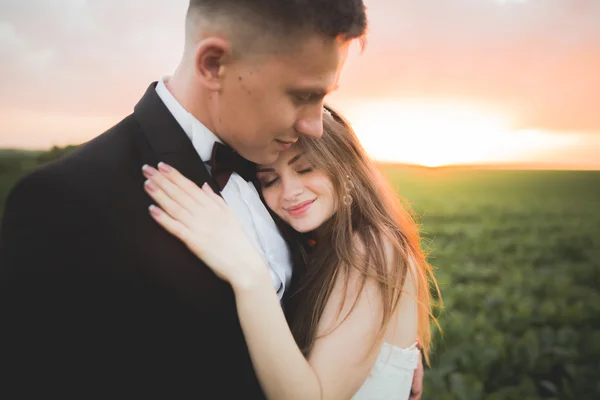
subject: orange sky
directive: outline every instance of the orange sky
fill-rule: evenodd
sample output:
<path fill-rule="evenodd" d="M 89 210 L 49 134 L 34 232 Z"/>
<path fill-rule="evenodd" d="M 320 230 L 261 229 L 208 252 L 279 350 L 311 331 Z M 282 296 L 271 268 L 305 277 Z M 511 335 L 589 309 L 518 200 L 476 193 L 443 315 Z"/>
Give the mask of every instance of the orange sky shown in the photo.
<path fill-rule="evenodd" d="M 591 0 L 366 0 L 370 23 L 367 50 L 361 55 L 353 51 L 341 79 L 341 89 L 328 100 L 344 112 L 354 125 L 366 148 L 377 159 L 433 165 L 494 162 L 543 163 L 563 167 L 600 168 L 600 1 Z M 40 148 L 82 142 L 100 133 L 128 114 L 149 83 L 175 68 L 183 43 L 182 23 L 188 0 L 141 0 L 89 2 L 61 0 L 37 0 L 0 4 L 0 121 L 0 147 Z"/>

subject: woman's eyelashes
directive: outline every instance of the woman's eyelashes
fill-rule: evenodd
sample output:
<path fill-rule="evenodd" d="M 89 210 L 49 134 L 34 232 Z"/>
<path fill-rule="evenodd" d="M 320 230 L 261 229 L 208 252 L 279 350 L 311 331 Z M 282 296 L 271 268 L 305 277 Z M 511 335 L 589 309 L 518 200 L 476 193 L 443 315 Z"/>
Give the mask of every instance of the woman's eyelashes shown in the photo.
<path fill-rule="evenodd" d="M 261 179 L 260 182 L 262 188 L 267 188 L 272 186 L 279 181 L 279 177 L 274 177 L 270 179 Z M 296 171 L 297 174 L 301 175 L 309 173 L 313 171 L 313 167 L 306 167 Z"/>
<path fill-rule="evenodd" d="M 267 188 L 271 186 L 276 182 L 278 178 L 273 178 L 275 179 L 267 180 L 269 181 L 260 180 L 261 186 L 263 188 Z"/>

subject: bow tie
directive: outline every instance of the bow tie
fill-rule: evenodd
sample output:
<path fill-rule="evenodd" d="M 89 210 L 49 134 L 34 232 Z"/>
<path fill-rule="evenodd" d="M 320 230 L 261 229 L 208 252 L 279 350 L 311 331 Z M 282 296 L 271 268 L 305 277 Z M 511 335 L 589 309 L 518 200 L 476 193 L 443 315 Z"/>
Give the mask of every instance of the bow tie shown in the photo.
<path fill-rule="evenodd" d="M 211 173 L 220 191 L 222 191 L 227 183 L 232 173 L 236 173 L 247 181 L 251 181 L 255 178 L 256 172 L 255 164 L 245 159 L 230 147 L 219 142 L 215 142 L 213 148 L 210 162 L 211 168 Z"/>

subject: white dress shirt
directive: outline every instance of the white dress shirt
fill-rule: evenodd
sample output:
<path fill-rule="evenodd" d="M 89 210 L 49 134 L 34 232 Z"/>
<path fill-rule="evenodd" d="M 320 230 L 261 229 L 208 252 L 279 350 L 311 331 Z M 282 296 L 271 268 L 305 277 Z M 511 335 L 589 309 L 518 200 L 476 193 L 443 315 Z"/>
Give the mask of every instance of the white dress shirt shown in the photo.
<path fill-rule="evenodd" d="M 269 267 L 274 287 L 280 300 L 285 290 L 289 285 L 292 272 L 292 264 L 289 250 L 274 221 L 261 200 L 255 186 L 250 182 L 245 181 L 238 173 L 233 173 L 221 193 L 225 201 L 233 210 L 237 214 L 247 233 Z M 184 109 L 164 84 L 168 77 L 162 77 L 157 84 L 156 91 L 159 97 L 190 139 L 201 160 L 206 161 L 210 160 L 214 143 L 221 140 L 192 115 Z M 210 171 L 210 166 L 206 168 Z"/>

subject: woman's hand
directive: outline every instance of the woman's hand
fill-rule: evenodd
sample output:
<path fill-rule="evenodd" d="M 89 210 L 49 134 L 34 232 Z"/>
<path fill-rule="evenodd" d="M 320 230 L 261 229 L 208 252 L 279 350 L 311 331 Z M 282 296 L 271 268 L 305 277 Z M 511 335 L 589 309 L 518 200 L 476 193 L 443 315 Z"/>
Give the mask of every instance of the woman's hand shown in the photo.
<path fill-rule="evenodd" d="M 263 279 L 270 279 L 267 268 L 262 258 L 246 234 L 242 225 L 234 213 L 221 197 L 214 193 L 207 183 L 200 188 L 172 167 L 160 162 L 158 170 L 147 165 L 143 166 L 142 171 L 147 180 L 144 185 L 146 191 L 159 206 L 150 206 L 150 214 L 162 227 L 185 243 L 190 250 L 203 261 L 221 278 L 228 282 L 234 287 L 252 285 Z"/>

